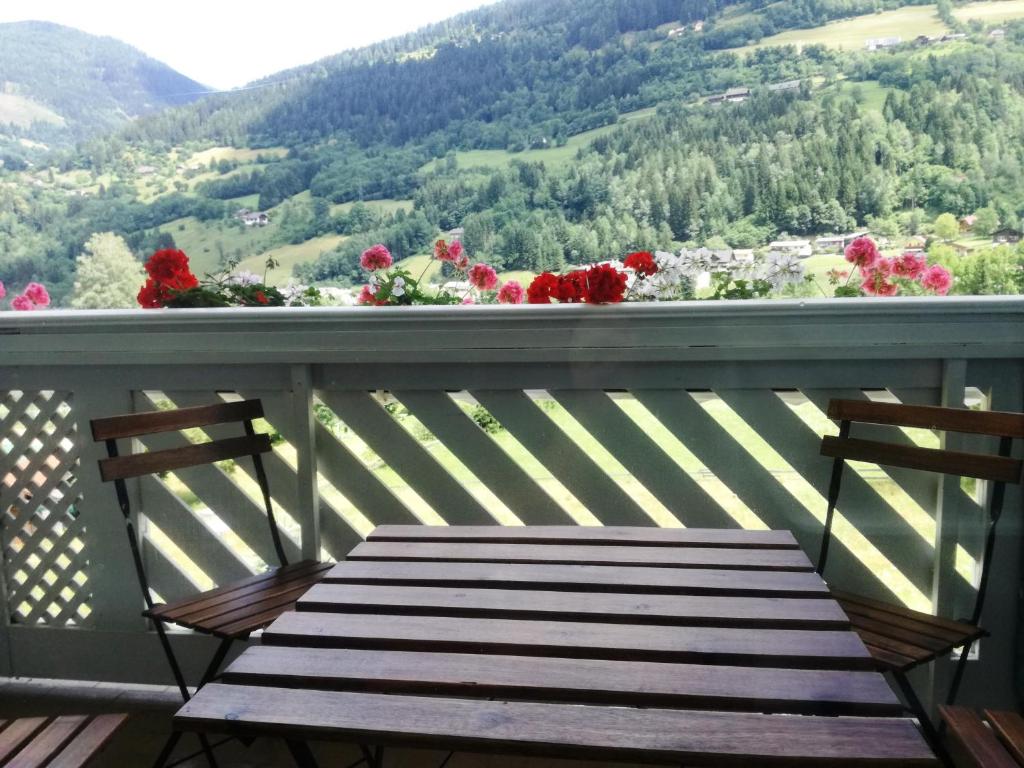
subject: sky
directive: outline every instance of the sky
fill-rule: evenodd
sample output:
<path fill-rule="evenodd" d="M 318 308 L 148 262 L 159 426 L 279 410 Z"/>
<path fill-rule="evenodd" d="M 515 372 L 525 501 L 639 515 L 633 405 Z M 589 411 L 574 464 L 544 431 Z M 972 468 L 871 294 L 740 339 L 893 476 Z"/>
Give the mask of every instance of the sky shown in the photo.
<path fill-rule="evenodd" d="M 218 89 L 234 88 L 259 78 L 349 49 L 380 41 L 489 3 L 495 0 L 293 0 L 271 3 L 261 0 L 242 3 L 213 0 L 179 0 L 173 3 L 151 3 L 140 0 L 0 0 L 0 22 L 35 20 L 52 21 L 93 34 L 111 36 L 129 44 L 195 80 Z"/>

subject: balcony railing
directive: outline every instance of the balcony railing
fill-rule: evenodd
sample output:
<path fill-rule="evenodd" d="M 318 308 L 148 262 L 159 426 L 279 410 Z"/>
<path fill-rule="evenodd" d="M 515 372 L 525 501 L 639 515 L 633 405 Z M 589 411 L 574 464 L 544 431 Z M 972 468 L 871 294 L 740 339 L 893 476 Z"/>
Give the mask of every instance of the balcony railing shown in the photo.
<path fill-rule="evenodd" d="M 831 462 L 817 455 L 820 436 L 836 429 L 823 414 L 832 396 L 1024 411 L 1024 299 L 946 298 L 534 307 L 127 311 L 0 314 L 0 509 L 3 525 L 0 674 L 160 682 L 168 678 L 147 627 L 113 490 L 101 483 L 95 465 L 104 450 L 89 439 L 90 418 L 237 397 L 260 397 L 277 440 L 268 470 L 277 508 L 284 512 L 289 554 L 341 558 L 374 524 L 402 522 L 638 524 L 790 528 L 812 557 L 819 543 Z M 965 613 L 981 542 L 980 486 L 857 464 L 845 486 L 828 579 L 847 588 L 954 616 Z M 140 481 L 132 488 L 155 593 L 167 599 L 257 570 L 274 559 L 250 468 L 241 462 Z M 1014 488 L 1008 500 L 984 622 L 991 631 L 968 675 L 967 690 L 983 690 L 988 704 L 1012 700 L 1021 577 L 1021 499 Z M 907 444 L 938 445 L 930 431 L 892 432 Z M 146 448 L 172 447 L 200 436 L 176 433 Z M 188 647 L 207 640 L 183 632 L 174 641 Z"/>

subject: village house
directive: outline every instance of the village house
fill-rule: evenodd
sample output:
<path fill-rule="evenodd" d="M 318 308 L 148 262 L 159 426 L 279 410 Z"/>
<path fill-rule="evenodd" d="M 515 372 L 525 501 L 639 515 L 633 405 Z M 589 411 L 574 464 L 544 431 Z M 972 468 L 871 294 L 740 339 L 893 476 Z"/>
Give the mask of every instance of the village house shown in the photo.
<path fill-rule="evenodd" d="M 894 37 L 872 38 L 867 40 L 864 47 L 869 51 L 874 51 L 885 48 L 893 47 L 902 43 L 902 38 L 898 36 L 892 36 Z"/>
<path fill-rule="evenodd" d="M 785 92 L 799 89 L 802 81 L 798 79 L 768 85 L 768 92 Z"/>
<path fill-rule="evenodd" d="M 244 208 L 235 213 L 235 217 L 243 222 L 247 227 L 258 226 L 266 226 L 269 222 L 269 214 L 265 212 L 253 212 L 248 209 Z"/>
<path fill-rule="evenodd" d="M 860 237 L 866 236 L 870 233 L 866 230 L 844 234 L 834 235 L 829 235 L 816 238 L 815 243 L 815 250 L 822 252 L 842 251 L 854 240 Z"/>
<path fill-rule="evenodd" d="M 750 89 L 746 87 L 735 87 L 727 90 L 726 92 L 708 97 L 707 103 L 741 103 L 747 100 L 750 95 Z"/>
<path fill-rule="evenodd" d="M 800 258 L 805 258 L 811 256 L 813 252 L 810 240 L 781 240 L 769 243 L 769 250 L 776 251 L 788 255 L 794 255 Z"/>
<path fill-rule="evenodd" d="M 1020 230 L 1009 228 L 1004 228 L 997 231 L 992 234 L 992 240 L 993 244 L 1014 244 L 1019 243 L 1024 235 Z"/>
<path fill-rule="evenodd" d="M 960 232 L 966 232 L 972 230 L 976 222 L 977 217 L 972 214 L 960 218 L 958 224 L 959 222 Z"/>

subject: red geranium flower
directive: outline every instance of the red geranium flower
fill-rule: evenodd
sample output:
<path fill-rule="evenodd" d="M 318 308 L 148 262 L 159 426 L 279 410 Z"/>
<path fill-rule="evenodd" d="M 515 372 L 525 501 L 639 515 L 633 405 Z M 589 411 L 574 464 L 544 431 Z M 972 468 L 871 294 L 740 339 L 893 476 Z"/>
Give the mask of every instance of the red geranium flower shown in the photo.
<path fill-rule="evenodd" d="M 560 277 L 556 294 L 560 302 L 567 303 L 580 303 L 588 300 L 587 273 L 582 270 L 576 270 Z"/>
<path fill-rule="evenodd" d="M 269 304 L 269 300 L 263 291 L 257 291 L 255 294 L 255 300 L 261 304 Z"/>
<path fill-rule="evenodd" d="M 555 275 L 549 272 L 544 272 L 536 277 L 531 283 L 527 290 L 527 301 L 531 304 L 547 304 L 551 303 L 551 299 L 556 296 L 559 284 L 559 278 Z"/>
<path fill-rule="evenodd" d="M 608 264 L 601 264 L 590 268 L 585 274 L 587 286 L 587 300 L 591 303 L 617 303 L 622 301 L 626 290 L 627 280 L 627 275 Z"/>
<path fill-rule="evenodd" d="M 189 260 L 185 253 L 179 250 L 171 249 L 164 249 L 154 253 L 145 264 L 145 269 L 151 278 L 172 288 L 183 290 L 198 285 L 198 281 L 189 268 Z"/>
<path fill-rule="evenodd" d="M 624 264 L 625 267 L 633 269 L 638 275 L 649 276 L 656 274 L 659 270 L 652 253 L 645 251 L 631 253 L 625 257 Z"/>

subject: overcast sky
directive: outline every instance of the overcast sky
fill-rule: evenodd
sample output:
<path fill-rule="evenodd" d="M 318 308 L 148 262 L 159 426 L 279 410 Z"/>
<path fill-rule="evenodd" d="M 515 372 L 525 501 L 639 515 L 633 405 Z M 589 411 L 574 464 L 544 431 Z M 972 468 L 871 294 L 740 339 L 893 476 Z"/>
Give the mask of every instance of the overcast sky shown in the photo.
<path fill-rule="evenodd" d="M 392 37 L 473 8 L 489 4 L 494 0 L 289 0 L 272 3 L 261 0 L 242 3 L 217 0 L 179 0 L 173 3 L 152 3 L 141 0 L 0 0 L 0 23 L 33 19 L 51 21 L 124 41 L 199 82 L 218 88 L 231 88 L 290 67 L 308 63 L 335 53 Z"/>

